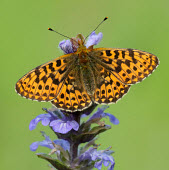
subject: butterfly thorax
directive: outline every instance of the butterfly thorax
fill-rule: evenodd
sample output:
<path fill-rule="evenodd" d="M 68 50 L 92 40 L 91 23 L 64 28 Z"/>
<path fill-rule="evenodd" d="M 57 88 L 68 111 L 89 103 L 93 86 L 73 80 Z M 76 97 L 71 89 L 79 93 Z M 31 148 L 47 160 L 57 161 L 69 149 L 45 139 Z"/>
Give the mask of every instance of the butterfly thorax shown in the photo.
<path fill-rule="evenodd" d="M 77 50 L 77 52 L 80 64 L 81 63 L 87 63 L 88 61 L 88 53 L 87 48 L 83 45 L 84 46 L 80 46 Z"/>
<path fill-rule="evenodd" d="M 88 61 L 88 56 L 87 58 L 88 54 L 88 50 L 84 44 L 85 44 L 85 39 L 83 35 L 82 34 L 78 34 L 75 38 L 71 38 L 72 47 L 74 52 L 76 52 L 77 55 L 78 53 L 79 62 L 82 63 L 87 63 Z"/>

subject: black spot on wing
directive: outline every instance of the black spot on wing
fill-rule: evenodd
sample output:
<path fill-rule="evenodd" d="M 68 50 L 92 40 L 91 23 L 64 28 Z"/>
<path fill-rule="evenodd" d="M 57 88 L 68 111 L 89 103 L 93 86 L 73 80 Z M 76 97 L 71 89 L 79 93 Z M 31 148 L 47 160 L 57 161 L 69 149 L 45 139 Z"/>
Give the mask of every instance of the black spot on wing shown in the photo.
<path fill-rule="evenodd" d="M 66 67 L 62 70 L 61 68 L 59 71 L 60 74 L 63 74 L 67 69 L 67 67 Z"/>
<path fill-rule="evenodd" d="M 106 50 L 106 54 L 107 56 L 111 56 L 112 55 L 110 51 L 111 50 Z"/>
<path fill-rule="evenodd" d="M 57 60 L 56 63 L 57 68 L 58 67 L 61 66 L 61 60 Z"/>
<path fill-rule="evenodd" d="M 132 49 L 128 49 L 129 53 L 129 55 L 132 59 L 134 64 L 138 63 L 137 62 L 137 61 L 134 56 L 134 51 Z"/>
<path fill-rule="evenodd" d="M 125 62 L 125 64 L 129 67 L 130 67 L 130 63 L 131 61 L 126 59 Z"/>
<path fill-rule="evenodd" d="M 114 50 L 115 55 L 114 58 L 114 59 L 118 59 L 119 54 L 118 50 Z"/>
<path fill-rule="evenodd" d="M 47 79 L 47 78 L 48 77 L 44 76 L 40 79 L 43 80 L 44 83 L 46 83 Z"/>
<path fill-rule="evenodd" d="M 58 79 L 54 79 L 53 82 L 56 86 L 57 85 L 60 83 Z"/>
<path fill-rule="evenodd" d="M 125 51 L 122 51 L 122 58 L 125 58 Z"/>
<path fill-rule="evenodd" d="M 52 71 L 54 71 L 55 70 L 53 66 L 53 63 L 50 63 L 49 65 L 49 69 Z"/>
<path fill-rule="evenodd" d="M 49 77 L 51 77 L 52 81 L 55 77 L 55 75 L 53 73 L 50 73 Z"/>
<path fill-rule="evenodd" d="M 39 78 L 38 76 L 35 80 L 36 83 L 39 83 Z"/>
<path fill-rule="evenodd" d="M 39 85 L 38 88 L 40 91 L 42 89 L 42 85 Z"/>
<path fill-rule="evenodd" d="M 45 73 L 47 74 L 47 70 L 46 66 L 44 66 L 42 67 Z"/>
<path fill-rule="evenodd" d="M 38 66 L 35 70 L 35 74 L 39 77 L 39 75 L 42 73 L 39 71 L 39 67 Z"/>
<path fill-rule="evenodd" d="M 121 70 L 121 66 L 117 66 L 115 69 L 115 72 L 119 73 Z"/>
<path fill-rule="evenodd" d="M 47 91 L 49 89 L 49 85 L 46 85 L 45 88 Z"/>

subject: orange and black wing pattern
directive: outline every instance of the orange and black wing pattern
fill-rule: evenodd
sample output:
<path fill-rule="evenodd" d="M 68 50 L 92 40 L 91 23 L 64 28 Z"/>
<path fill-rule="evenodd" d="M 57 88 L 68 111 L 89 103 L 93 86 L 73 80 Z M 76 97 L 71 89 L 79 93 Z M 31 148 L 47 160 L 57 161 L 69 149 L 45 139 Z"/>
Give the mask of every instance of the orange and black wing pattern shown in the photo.
<path fill-rule="evenodd" d="M 77 64 L 77 55 L 75 54 L 67 54 L 49 62 L 37 67 L 36 68 L 29 72 L 19 80 L 16 84 L 16 91 L 22 96 L 29 99 L 40 101 L 51 101 L 51 103 L 62 110 L 69 111 L 75 111 L 82 110 L 90 106 L 91 104 L 91 100 L 84 88 L 81 85 L 82 80 L 80 80 L 79 74 L 80 70 L 76 70 L 78 69 Z"/>
<path fill-rule="evenodd" d="M 49 62 L 37 67 L 25 75 L 16 83 L 16 87 L 15 88 L 17 92 L 18 93 L 22 96 L 29 99 L 40 101 L 50 101 L 54 99 L 59 94 L 60 90 L 63 86 L 64 80 L 67 76 L 67 75 L 73 67 L 73 64 L 74 60 L 72 56 L 68 54 L 53 60 Z"/>
<path fill-rule="evenodd" d="M 97 81 L 95 93 L 94 98 L 97 103 L 110 103 L 115 102 L 119 99 L 126 93 L 127 93 L 130 86 L 131 85 L 141 81 L 153 72 L 158 65 L 159 63 L 158 59 L 155 55 L 145 52 L 137 50 L 129 49 L 124 49 L 102 48 L 97 48 L 92 51 L 88 54 L 91 56 L 93 65 L 93 70 L 95 70 L 95 74 L 98 78 L 99 77 Z"/>
<path fill-rule="evenodd" d="M 83 81 L 81 78 L 80 73 L 80 69 L 76 64 L 74 67 L 74 69 L 69 73 L 64 81 L 63 85 L 59 93 L 59 94 L 51 103 L 62 110 L 74 112 L 72 111 L 80 111 L 85 109 L 91 105 L 92 103 L 91 99 L 83 86 Z"/>

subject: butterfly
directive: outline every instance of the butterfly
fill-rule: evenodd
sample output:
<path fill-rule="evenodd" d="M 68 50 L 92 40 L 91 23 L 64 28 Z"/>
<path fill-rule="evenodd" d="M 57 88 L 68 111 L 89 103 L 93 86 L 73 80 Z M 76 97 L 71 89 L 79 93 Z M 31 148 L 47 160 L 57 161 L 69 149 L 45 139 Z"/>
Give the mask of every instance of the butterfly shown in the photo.
<path fill-rule="evenodd" d="M 16 84 L 16 91 L 22 96 L 29 99 L 40 101 L 49 101 L 59 109 L 70 112 L 81 111 L 92 105 L 92 103 L 105 104 L 115 103 L 127 93 L 131 85 L 140 82 L 153 72 L 159 64 L 158 58 L 154 55 L 150 53 L 138 50 L 132 49 L 110 48 L 93 48 L 100 40 L 102 38 L 102 34 L 96 35 L 94 31 L 89 37 L 88 41 L 85 45 L 85 39 L 80 33 L 74 38 L 60 43 L 60 47 L 66 54 L 37 67 L 22 77 Z"/>

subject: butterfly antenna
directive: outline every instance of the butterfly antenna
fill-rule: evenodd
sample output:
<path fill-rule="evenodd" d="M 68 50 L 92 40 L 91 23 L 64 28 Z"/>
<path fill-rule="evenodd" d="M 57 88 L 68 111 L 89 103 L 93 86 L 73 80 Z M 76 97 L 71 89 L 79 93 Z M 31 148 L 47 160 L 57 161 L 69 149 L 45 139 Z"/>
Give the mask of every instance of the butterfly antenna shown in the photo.
<path fill-rule="evenodd" d="M 97 27 L 86 37 L 83 44 L 84 44 L 86 40 L 92 32 L 94 32 L 102 23 L 108 19 L 108 17 L 106 17 L 101 21 L 103 22 L 99 23 Z"/>
<path fill-rule="evenodd" d="M 71 38 L 60 33 L 56 31 L 51 28 L 48 28 L 48 30 L 52 31 L 64 37 L 71 39 Z"/>

